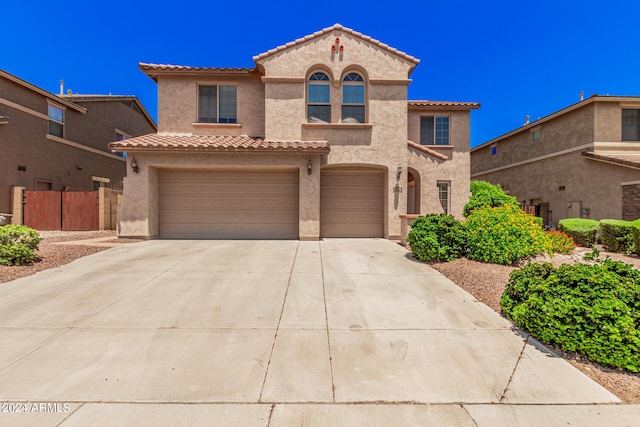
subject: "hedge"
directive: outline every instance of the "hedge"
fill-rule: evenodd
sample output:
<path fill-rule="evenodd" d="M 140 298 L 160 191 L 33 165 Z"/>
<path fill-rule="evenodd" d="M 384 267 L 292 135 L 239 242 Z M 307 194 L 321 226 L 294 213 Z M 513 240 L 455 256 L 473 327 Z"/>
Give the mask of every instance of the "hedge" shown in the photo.
<path fill-rule="evenodd" d="M 634 247 L 634 253 L 639 254 L 640 254 L 640 219 L 634 220 L 636 221 L 631 222 L 632 228 L 632 232 Z"/>
<path fill-rule="evenodd" d="M 600 220 L 602 245 L 609 251 L 618 253 L 631 254 L 633 251 L 633 229 L 630 221 L 608 219 Z"/>
<path fill-rule="evenodd" d="M 568 219 L 563 219 L 559 221 L 559 230 L 564 232 L 570 236 L 578 246 L 587 247 L 592 247 L 597 243 L 599 227 L 599 222 L 595 220 L 579 218 L 572 218 Z"/>

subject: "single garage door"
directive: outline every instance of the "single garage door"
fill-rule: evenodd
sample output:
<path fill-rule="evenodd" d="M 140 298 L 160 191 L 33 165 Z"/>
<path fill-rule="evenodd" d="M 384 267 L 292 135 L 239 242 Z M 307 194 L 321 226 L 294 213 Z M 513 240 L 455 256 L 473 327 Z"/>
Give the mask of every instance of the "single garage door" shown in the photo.
<path fill-rule="evenodd" d="M 160 172 L 159 203 L 159 230 L 161 238 L 282 239 L 298 239 L 298 171 L 247 171 L 237 170 L 217 171 L 165 170 Z"/>
<path fill-rule="evenodd" d="M 384 173 L 378 171 L 364 170 L 322 170 L 321 175 L 321 214 L 320 229 L 321 237 L 383 237 L 384 233 Z"/>

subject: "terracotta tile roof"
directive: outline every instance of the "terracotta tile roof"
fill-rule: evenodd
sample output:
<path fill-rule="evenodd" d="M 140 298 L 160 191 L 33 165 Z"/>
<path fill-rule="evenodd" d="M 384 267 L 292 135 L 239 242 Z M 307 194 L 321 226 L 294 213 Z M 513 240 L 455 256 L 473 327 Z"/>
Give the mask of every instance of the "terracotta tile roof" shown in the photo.
<path fill-rule="evenodd" d="M 421 100 L 411 100 L 407 102 L 409 107 L 464 107 L 467 109 L 476 109 L 480 108 L 480 104 L 475 102 L 467 102 L 445 101 Z"/>
<path fill-rule="evenodd" d="M 447 156 L 436 151 L 426 146 L 417 143 L 410 140 L 408 140 L 407 143 L 408 147 L 424 152 L 424 153 L 441 160 L 448 160 L 448 156 Z"/>
<path fill-rule="evenodd" d="M 143 71 L 187 71 L 210 72 L 233 72 L 244 73 L 248 72 L 255 71 L 255 68 L 249 68 L 227 67 L 220 68 L 210 67 L 199 67 L 178 65 L 146 63 L 140 62 L 138 67 Z"/>
<path fill-rule="evenodd" d="M 338 23 L 334 25 L 323 29 L 314 33 L 269 50 L 265 52 L 253 57 L 256 62 L 271 55 L 308 41 L 317 38 L 334 31 L 341 31 L 345 33 L 361 39 L 379 47 L 385 50 L 401 57 L 408 61 L 412 62 L 417 65 L 420 61 L 420 60 L 406 53 L 394 48 L 371 37 L 363 34 L 352 29 L 344 27 Z"/>
<path fill-rule="evenodd" d="M 222 151 L 243 152 L 258 151 L 279 152 L 286 151 L 309 152 L 327 153 L 331 150 L 327 141 L 268 141 L 262 138 L 243 136 L 188 135 L 169 135 L 149 134 L 142 136 L 110 143 L 109 148 L 114 151 L 157 151 Z"/>

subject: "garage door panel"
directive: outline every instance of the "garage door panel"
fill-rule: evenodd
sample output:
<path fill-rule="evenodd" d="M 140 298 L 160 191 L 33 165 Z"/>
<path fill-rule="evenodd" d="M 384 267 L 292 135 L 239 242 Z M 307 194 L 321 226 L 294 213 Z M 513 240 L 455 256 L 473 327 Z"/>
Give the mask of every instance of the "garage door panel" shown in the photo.
<path fill-rule="evenodd" d="M 160 178 L 160 205 L 159 220 L 161 237 L 170 238 L 298 238 L 298 178 L 297 171 L 236 171 L 162 171 Z"/>
<path fill-rule="evenodd" d="M 383 237 L 384 231 L 384 173 L 376 171 L 354 170 L 326 170 L 321 173 L 321 237 Z"/>

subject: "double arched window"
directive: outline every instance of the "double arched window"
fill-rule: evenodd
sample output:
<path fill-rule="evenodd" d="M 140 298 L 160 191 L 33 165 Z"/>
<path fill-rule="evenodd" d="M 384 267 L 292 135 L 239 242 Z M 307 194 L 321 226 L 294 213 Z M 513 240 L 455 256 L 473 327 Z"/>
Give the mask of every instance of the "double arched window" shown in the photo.
<path fill-rule="evenodd" d="M 332 123 L 332 98 L 331 94 L 332 90 L 330 77 L 325 72 L 319 71 L 311 74 L 307 82 L 307 120 L 311 123 Z M 365 123 L 365 82 L 363 77 L 359 73 L 351 72 L 343 76 L 341 88 L 342 97 L 340 107 L 341 105 L 341 115 L 340 119 L 342 123 Z"/>
<path fill-rule="evenodd" d="M 328 123 L 331 122 L 331 112 L 330 81 L 329 77 L 324 72 L 316 72 L 311 75 L 308 82 L 308 107 L 307 116 L 309 122 L 324 122 Z"/>

